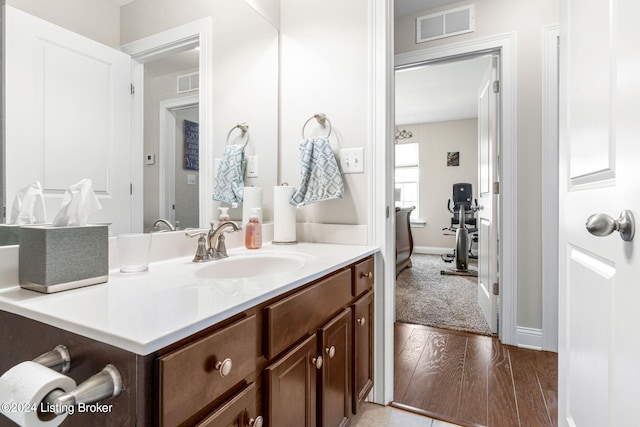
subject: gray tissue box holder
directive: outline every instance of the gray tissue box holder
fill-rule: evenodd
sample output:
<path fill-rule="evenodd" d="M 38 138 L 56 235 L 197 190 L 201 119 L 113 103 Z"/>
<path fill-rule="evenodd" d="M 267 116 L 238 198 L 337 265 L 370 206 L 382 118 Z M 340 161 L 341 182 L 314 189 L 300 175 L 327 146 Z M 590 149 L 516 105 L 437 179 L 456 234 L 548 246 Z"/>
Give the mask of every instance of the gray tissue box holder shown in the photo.
<path fill-rule="evenodd" d="M 19 233 L 19 282 L 21 287 L 45 293 L 52 293 L 105 282 L 108 280 L 108 225 L 87 225 L 70 227 L 32 226 L 22 226 Z"/>
<path fill-rule="evenodd" d="M 19 236 L 19 231 L 20 225 L 0 224 L 0 246 L 17 245 Z"/>

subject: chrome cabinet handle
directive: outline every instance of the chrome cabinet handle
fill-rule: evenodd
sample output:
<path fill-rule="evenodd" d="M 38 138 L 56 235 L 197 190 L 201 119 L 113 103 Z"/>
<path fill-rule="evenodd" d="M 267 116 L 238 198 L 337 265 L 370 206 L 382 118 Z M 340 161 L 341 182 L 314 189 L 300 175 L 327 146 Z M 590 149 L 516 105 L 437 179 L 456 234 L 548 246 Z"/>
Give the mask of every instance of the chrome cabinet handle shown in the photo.
<path fill-rule="evenodd" d="M 371 272 L 365 273 L 361 272 L 360 274 L 360 278 L 366 278 L 368 279 L 373 278 L 373 273 Z"/>
<path fill-rule="evenodd" d="M 611 234 L 615 231 L 619 231 L 622 239 L 625 241 L 629 241 L 633 240 L 635 229 L 635 220 L 633 214 L 628 210 L 623 210 L 617 220 L 606 214 L 601 213 L 592 215 L 588 218 L 585 225 L 588 231 L 595 236 L 607 236 Z"/>
<path fill-rule="evenodd" d="M 336 350 L 335 346 L 330 346 L 332 347 L 326 348 L 326 352 L 329 357 L 329 358 L 333 358 L 335 356 Z"/>
<path fill-rule="evenodd" d="M 261 416 L 257 416 L 259 417 L 249 419 L 248 423 L 248 427 L 263 427 L 263 422 L 264 424 L 263 417 Z"/>
<path fill-rule="evenodd" d="M 230 373 L 232 369 L 233 363 L 232 365 L 232 360 L 229 358 L 227 358 L 222 361 L 217 362 L 215 366 L 215 369 L 219 371 L 219 375 L 223 378 L 227 377 Z"/>
<path fill-rule="evenodd" d="M 311 362 L 318 370 L 322 368 L 323 363 L 323 359 L 322 356 L 319 356 L 312 358 Z"/>
<path fill-rule="evenodd" d="M 357 319 L 357 323 L 361 326 L 364 326 L 366 323 L 366 319 L 367 318 L 363 317 L 359 319 Z"/>

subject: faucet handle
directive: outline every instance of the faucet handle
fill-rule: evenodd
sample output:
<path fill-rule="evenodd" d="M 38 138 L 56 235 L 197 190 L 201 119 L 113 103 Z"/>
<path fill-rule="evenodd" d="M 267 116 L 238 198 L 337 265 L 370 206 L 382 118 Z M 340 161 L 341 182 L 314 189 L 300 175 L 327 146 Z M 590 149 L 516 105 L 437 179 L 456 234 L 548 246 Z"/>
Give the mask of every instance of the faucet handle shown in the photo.
<path fill-rule="evenodd" d="M 197 248 L 196 253 L 192 261 L 195 262 L 204 262 L 209 260 L 210 256 L 207 250 L 206 245 L 206 238 L 209 234 L 206 232 L 197 232 L 193 233 L 185 232 L 185 235 L 190 238 L 198 237 L 198 244 Z"/>

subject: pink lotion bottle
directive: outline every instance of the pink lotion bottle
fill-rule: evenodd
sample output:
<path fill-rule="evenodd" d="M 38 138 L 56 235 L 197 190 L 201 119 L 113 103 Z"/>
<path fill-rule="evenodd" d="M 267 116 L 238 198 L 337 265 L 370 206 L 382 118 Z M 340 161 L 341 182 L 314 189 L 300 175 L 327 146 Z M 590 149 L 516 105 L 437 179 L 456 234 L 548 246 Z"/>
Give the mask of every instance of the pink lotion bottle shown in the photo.
<path fill-rule="evenodd" d="M 252 209 L 252 213 L 249 217 L 249 219 L 245 227 L 245 247 L 248 249 L 258 249 L 262 247 L 262 226 L 259 221 L 258 216 L 255 209 Z"/>

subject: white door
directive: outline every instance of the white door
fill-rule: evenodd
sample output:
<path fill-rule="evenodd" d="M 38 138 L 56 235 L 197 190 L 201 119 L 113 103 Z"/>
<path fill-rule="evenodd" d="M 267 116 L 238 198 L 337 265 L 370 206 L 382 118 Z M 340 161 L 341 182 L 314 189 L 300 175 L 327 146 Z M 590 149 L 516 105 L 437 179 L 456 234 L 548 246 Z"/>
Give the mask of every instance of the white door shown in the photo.
<path fill-rule="evenodd" d="M 478 156 L 479 162 L 478 175 L 478 203 L 480 207 L 477 217 L 478 239 L 478 301 L 487 322 L 494 333 L 498 332 L 497 296 L 494 291 L 494 283 L 498 283 L 497 258 L 497 239 L 498 223 L 497 219 L 498 205 L 493 183 L 497 181 L 498 119 L 498 97 L 494 87 L 494 81 L 497 81 L 497 64 L 498 56 L 493 56 L 491 64 L 486 71 L 481 83 L 478 96 Z"/>
<path fill-rule="evenodd" d="M 640 214 L 640 46 L 640 27 L 637 20 L 640 15 L 640 3 L 636 0 L 563 0 L 561 4 L 560 69 L 560 164 L 559 307 L 559 425 L 564 426 L 637 426 L 640 418 L 640 342 L 637 337 L 640 324 L 640 236 L 627 243 L 616 230 L 606 237 L 595 237 L 584 228 L 590 214 L 603 213 L 617 219 L 622 210 L 631 210 L 637 219 Z"/>
<path fill-rule="evenodd" d="M 131 160 L 131 114 L 130 79 L 131 63 L 128 55 L 18 10 L 7 6 L 6 17 L 6 172 L 7 206 L 9 211 L 17 190 L 35 181 L 40 181 L 44 190 L 48 222 L 52 220 L 59 209 L 65 189 L 84 178 L 90 178 L 103 209 L 89 217 L 90 223 L 111 223 L 110 232 L 116 234 L 132 231 L 132 210 L 130 188 L 132 171 Z"/>

